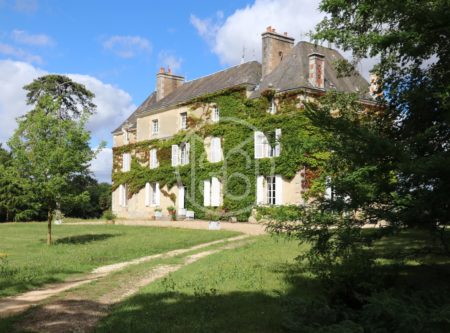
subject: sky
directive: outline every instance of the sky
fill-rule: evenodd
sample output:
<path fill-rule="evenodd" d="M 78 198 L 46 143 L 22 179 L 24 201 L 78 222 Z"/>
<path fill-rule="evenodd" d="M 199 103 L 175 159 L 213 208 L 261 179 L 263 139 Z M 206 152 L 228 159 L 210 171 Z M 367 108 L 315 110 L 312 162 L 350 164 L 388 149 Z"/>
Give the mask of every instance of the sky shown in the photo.
<path fill-rule="evenodd" d="M 91 170 L 99 181 L 111 182 L 112 150 L 112 137 L 110 132 L 120 125 L 155 88 L 156 74 L 160 67 L 170 67 L 172 71 L 190 80 L 213 73 L 239 63 L 243 56 L 245 61 L 261 59 L 261 34 L 269 24 L 281 32 L 287 32 L 297 40 L 308 40 L 307 34 L 325 16 L 318 10 L 319 0 L 213 0 L 168 0 L 162 1 L 124 0 L 0 0 L 0 142 L 6 142 L 16 127 L 15 118 L 29 111 L 30 107 L 25 104 L 25 93 L 21 87 L 38 77 L 50 73 L 64 74 L 83 84 L 96 95 L 97 113 L 89 120 L 88 127 L 92 134 L 91 147 L 96 147 L 105 140 L 106 146 L 92 163 Z M 367 76 L 368 65 L 361 71 Z"/>

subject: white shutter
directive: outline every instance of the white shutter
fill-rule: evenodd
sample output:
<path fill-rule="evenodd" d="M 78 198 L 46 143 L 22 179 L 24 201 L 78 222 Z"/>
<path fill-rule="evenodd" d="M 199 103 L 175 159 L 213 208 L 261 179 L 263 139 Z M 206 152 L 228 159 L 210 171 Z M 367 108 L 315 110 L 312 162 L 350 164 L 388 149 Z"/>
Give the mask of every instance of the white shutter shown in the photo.
<path fill-rule="evenodd" d="M 204 206 L 206 207 L 211 205 L 211 184 L 210 180 L 205 180 L 204 183 Z"/>
<path fill-rule="evenodd" d="M 283 198 L 282 200 L 283 192 L 283 181 L 282 176 L 278 175 L 276 175 L 275 178 L 275 204 L 278 205 L 282 205 L 283 203 Z"/>
<path fill-rule="evenodd" d="M 327 175 L 325 183 L 326 184 L 325 193 L 325 199 L 329 199 L 328 200 L 332 199 L 332 194 L 331 177 Z"/>
<path fill-rule="evenodd" d="M 259 205 L 264 204 L 264 176 L 257 176 L 256 183 L 256 204 Z"/>
<path fill-rule="evenodd" d="M 220 206 L 221 200 L 221 195 L 220 190 L 221 184 L 218 178 L 214 177 L 212 177 L 211 186 L 211 206 L 216 207 Z"/>
<path fill-rule="evenodd" d="M 151 196 L 150 191 L 150 187 L 151 189 L 150 183 L 147 182 L 145 185 L 145 206 L 150 206 L 151 199 L 150 196 Z"/>
<path fill-rule="evenodd" d="M 155 199 L 155 205 L 158 206 L 160 205 L 160 192 L 159 183 L 157 183 L 159 182 L 155 183 L 155 189 L 154 193 Z"/>
<path fill-rule="evenodd" d="M 259 131 L 255 131 L 254 134 L 254 143 L 255 157 L 256 159 L 263 158 L 264 156 L 264 155 L 263 148 L 264 150 L 263 143 L 263 138 L 265 137 L 263 133 Z"/>
<path fill-rule="evenodd" d="M 154 148 L 150 150 L 150 167 L 151 169 L 156 168 L 158 167 L 157 152 L 158 151 Z"/>
<path fill-rule="evenodd" d="M 131 154 L 129 153 L 124 153 L 122 159 L 122 172 L 126 172 L 130 171 L 131 167 Z"/>
<path fill-rule="evenodd" d="M 215 145 L 216 153 L 216 162 L 218 162 L 222 160 L 222 155 L 221 138 L 219 137 L 217 138 L 216 139 L 216 147 Z"/>
<path fill-rule="evenodd" d="M 190 159 L 190 143 L 186 142 L 188 143 L 185 143 L 185 160 L 184 164 L 188 164 Z"/>
<path fill-rule="evenodd" d="M 276 129 L 275 132 L 275 142 L 276 140 L 275 147 L 275 157 L 276 157 L 280 156 L 281 150 L 281 142 L 280 144 L 281 136 L 281 129 Z"/>
<path fill-rule="evenodd" d="M 210 155 L 210 161 L 214 163 L 221 161 L 222 157 L 221 144 L 221 139 L 217 137 L 213 137 L 211 140 Z"/>
<path fill-rule="evenodd" d="M 127 203 L 127 190 L 126 185 L 120 185 L 119 188 L 119 198 L 120 206 L 125 207 L 126 207 Z"/>
<path fill-rule="evenodd" d="M 211 138 L 210 147 L 210 157 L 209 159 L 211 163 L 217 162 L 215 160 L 215 138 L 213 138 L 215 137 Z"/>
<path fill-rule="evenodd" d="M 184 209 L 184 208 L 185 202 L 184 204 L 185 198 L 185 190 L 184 186 L 178 186 L 178 209 Z"/>
<path fill-rule="evenodd" d="M 177 166 L 178 164 L 179 159 L 179 155 L 178 151 L 179 149 L 178 145 L 172 145 L 172 166 Z"/>

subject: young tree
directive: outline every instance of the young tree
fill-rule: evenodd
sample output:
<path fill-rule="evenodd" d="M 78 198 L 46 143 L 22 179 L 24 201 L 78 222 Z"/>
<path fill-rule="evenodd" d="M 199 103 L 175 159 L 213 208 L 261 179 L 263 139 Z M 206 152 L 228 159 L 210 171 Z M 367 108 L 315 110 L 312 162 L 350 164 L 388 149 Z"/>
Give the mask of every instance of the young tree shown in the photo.
<path fill-rule="evenodd" d="M 28 182 L 31 191 L 39 200 L 39 205 L 47 211 L 48 229 L 47 243 L 50 245 L 52 241 L 51 234 L 51 224 L 54 211 L 59 203 L 64 201 L 70 191 L 71 180 L 75 177 L 88 174 L 89 163 L 95 156 L 97 152 L 91 150 L 89 146 L 90 134 L 84 127 L 88 116 L 88 112 L 82 112 L 79 116 L 79 120 L 75 121 L 64 117 L 59 119 L 57 111 L 61 108 L 61 100 L 55 100 L 51 95 L 42 95 L 37 102 L 36 108 L 24 116 L 18 119 L 18 127 L 8 143 L 11 150 L 13 167 L 17 170 L 23 182 Z M 80 193 L 80 197 L 89 198 L 85 193 Z"/>
<path fill-rule="evenodd" d="M 57 110 L 54 110 L 61 119 L 75 119 L 79 117 L 83 114 L 92 114 L 95 112 L 96 106 L 93 102 L 94 94 L 83 85 L 73 81 L 68 76 L 54 74 L 50 74 L 38 78 L 23 88 L 27 91 L 27 103 L 30 105 L 36 105 L 43 96 L 50 96 L 54 102 L 58 102 L 60 106 Z"/>

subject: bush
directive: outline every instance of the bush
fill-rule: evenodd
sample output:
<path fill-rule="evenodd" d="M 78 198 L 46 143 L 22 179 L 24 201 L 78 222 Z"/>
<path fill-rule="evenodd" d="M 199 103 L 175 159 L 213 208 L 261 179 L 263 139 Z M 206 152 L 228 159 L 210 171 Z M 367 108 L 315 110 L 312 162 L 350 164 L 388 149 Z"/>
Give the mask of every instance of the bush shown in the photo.
<path fill-rule="evenodd" d="M 103 212 L 102 218 L 108 221 L 115 221 L 117 217 L 111 210 L 107 210 Z"/>

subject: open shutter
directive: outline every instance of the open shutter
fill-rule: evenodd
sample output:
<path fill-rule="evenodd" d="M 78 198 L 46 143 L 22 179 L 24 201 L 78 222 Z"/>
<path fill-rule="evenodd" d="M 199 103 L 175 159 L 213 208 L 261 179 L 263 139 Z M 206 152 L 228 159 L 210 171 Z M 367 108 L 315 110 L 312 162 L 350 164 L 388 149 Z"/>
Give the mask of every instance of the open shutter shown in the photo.
<path fill-rule="evenodd" d="M 280 156 L 281 150 L 281 142 L 280 144 L 281 136 L 281 129 L 276 129 L 275 132 L 275 141 L 276 139 L 275 148 L 275 157 L 276 157 Z"/>
<path fill-rule="evenodd" d="M 211 163 L 215 163 L 216 161 L 216 154 L 215 156 L 216 150 L 215 146 L 216 142 L 215 137 L 211 138 L 210 149 L 210 161 Z"/>
<path fill-rule="evenodd" d="M 211 206 L 216 207 L 220 206 L 221 200 L 220 190 L 221 184 L 218 178 L 214 177 L 212 177 L 211 186 Z"/>
<path fill-rule="evenodd" d="M 205 180 L 204 183 L 204 206 L 206 207 L 211 205 L 211 184 L 210 180 Z"/>
<path fill-rule="evenodd" d="M 155 205 L 158 206 L 160 205 L 160 192 L 159 183 L 157 183 L 159 182 L 155 183 L 155 189 L 154 193 L 155 199 Z"/>
<path fill-rule="evenodd" d="M 255 157 L 256 159 L 263 158 L 264 156 L 264 147 L 263 138 L 265 137 L 263 133 L 259 131 L 255 131 L 254 134 L 254 143 Z"/>
<path fill-rule="evenodd" d="M 325 193 L 325 199 L 331 200 L 332 198 L 332 194 L 331 177 L 327 175 L 325 183 L 326 184 Z"/>
<path fill-rule="evenodd" d="M 178 165 L 179 157 L 179 152 L 178 154 L 179 149 L 178 145 L 172 145 L 172 166 L 176 166 Z"/>
<path fill-rule="evenodd" d="M 151 189 L 150 183 L 147 182 L 145 185 L 145 206 L 150 206 L 150 187 Z"/>
<path fill-rule="evenodd" d="M 221 138 L 219 137 L 217 138 L 216 139 L 216 162 L 218 162 L 222 160 L 222 155 Z"/>
<path fill-rule="evenodd" d="M 256 203 L 257 205 L 261 205 L 264 204 L 264 176 L 257 176 L 256 183 Z"/>
<path fill-rule="evenodd" d="M 178 186 L 178 209 L 184 209 L 184 204 L 185 206 L 184 200 L 185 202 L 185 190 L 184 186 Z"/>
<path fill-rule="evenodd" d="M 283 203 L 283 198 L 282 200 L 283 192 L 283 181 L 282 176 L 278 175 L 276 175 L 275 178 L 275 204 L 278 205 L 282 205 Z"/>

